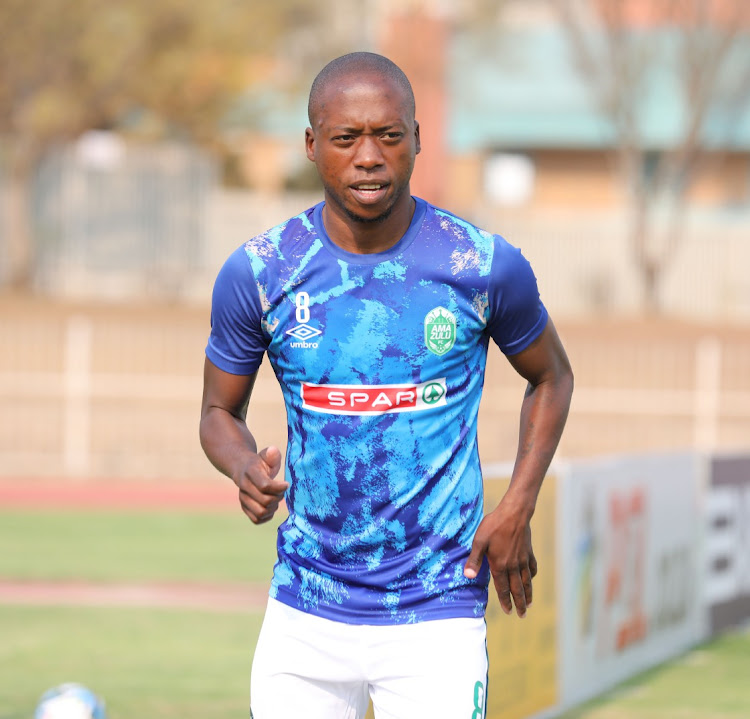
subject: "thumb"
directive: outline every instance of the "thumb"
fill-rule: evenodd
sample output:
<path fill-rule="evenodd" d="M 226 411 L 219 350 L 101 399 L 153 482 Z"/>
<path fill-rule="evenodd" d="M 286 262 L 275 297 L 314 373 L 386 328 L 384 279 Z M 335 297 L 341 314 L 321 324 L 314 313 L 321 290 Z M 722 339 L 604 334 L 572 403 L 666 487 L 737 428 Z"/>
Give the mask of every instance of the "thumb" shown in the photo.
<path fill-rule="evenodd" d="M 464 576 L 467 578 L 472 579 L 476 578 L 479 573 L 486 550 L 486 543 L 479 540 L 475 536 L 469 556 L 464 567 Z"/>
<path fill-rule="evenodd" d="M 278 474 L 281 466 L 281 451 L 275 446 L 272 445 L 261 450 L 258 454 L 268 467 L 269 471 L 269 475 L 272 479 Z"/>

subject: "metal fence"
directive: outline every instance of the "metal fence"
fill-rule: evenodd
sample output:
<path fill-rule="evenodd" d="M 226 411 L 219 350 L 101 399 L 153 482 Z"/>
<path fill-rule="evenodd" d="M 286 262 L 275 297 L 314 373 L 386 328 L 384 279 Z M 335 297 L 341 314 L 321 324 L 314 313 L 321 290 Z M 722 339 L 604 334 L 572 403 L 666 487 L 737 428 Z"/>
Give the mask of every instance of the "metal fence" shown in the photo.
<path fill-rule="evenodd" d="M 45 477 L 202 478 L 216 475 L 199 448 L 198 427 L 203 352 L 208 330 L 208 310 L 148 306 L 125 308 L 70 309 L 53 303 L 9 301 L 0 302 L 0 476 Z M 703 329 L 685 326 L 622 323 L 574 324 L 561 323 L 559 327 L 577 374 L 572 412 L 559 455 L 573 457 L 617 452 L 695 448 L 704 450 L 747 449 L 750 445 L 750 333 L 739 329 Z M 483 461 L 506 461 L 515 457 L 519 408 L 525 386 L 496 349 L 492 347 L 479 423 L 480 450 Z M 286 424 L 280 391 L 266 362 L 256 386 L 249 416 L 260 445 L 286 443 Z"/>
<path fill-rule="evenodd" d="M 538 278 L 543 298 L 556 317 L 591 319 L 634 316 L 640 313 L 642 293 L 640 281 L 627 240 L 625 219 L 621 210 L 615 209 L 580 212 L 547 209 L 543 211 L 507 213 L 497 208 L 478 205 L 469 217 L 486 229 L 503 235 L 513 244 L 519 246 L 530 261 Z M 665 316 L 703 322 L 750 322 L 750 236 L 750 208 L 731 212 L 702 214 L 697 211 L 686 223 L 686 230 L 675 255 L 665 266 L 658 297 Z M 216 191 L 208 203 L 206 274 L 196 278 L 190 289 L 192 299 L 207 298 L 216 271 L 228 254 L 246 239 L 301 211 L 319 200 L 318 196 L 303 195 L 268 198 L 251 193 Z"/>
<path fill-rule="evenodd" d="M 28 189 L 31 209 L 30 225 L 34 241 L 33 281 L 36 289 L 49 295 L 128 299 L 142 295 L 159 299 L 179 297 L 184 282 L 205 266 L 208 202 L 217 181 L 215 162 L 196 149 L 179 144 L 161 144 L 157 146 L 126 145 L 115 138 L 91 133 L 76 144 L 66 146 L 48 154 L 38 168 Z M 0 258 L 4 255 L 1 247 L 7 240 L 0 229 Z M 9 192 L 8 177 L 0 191 Z"/>
<path fill-rule="evenodd" d="M 222 189 L 213 162 L 195 149 L 177 145 L 147 147 L 123 146 L 119 152 L 105 152 L 84 143 L 61 149 L 43 162 L 35 179 L 33 211 L 36 242 L 35 287 L 48 296 L 71 299 L 132 301 L 140 299 L 206 303 L 217 270 L 229 253 L 245 240 L 318 202 L 320 195 L 301 194 L 267 195 Z M 639 312 L 642 288 L 626 237 L 626 223 L 622 209 L 512 211 L 479 204 L 467 215 L 487 229 L 504 235 L 531 259 L 545 300 L 556 317 L 626 316 Z M 692 211 L 686 220 L 684 235 L 662 274 L 659 295 L 665 315 L 693 320 L 750 322 L 750 206 L 717 211 Z M 4 256 L 4 239 L 0 228 L 0 264 Z M 0 266 L 0 284 L 5 276 Z"/>
<path fill-rule="evenodd" d="M 198 447 L 197 430 L 203 351 L 208 329 L 208 303 L 215 273 L 229 253 L 246 239 L 317 202 L 312 195 L 264 196 L 220 189 L 212 162 L 185 147 L 129 148 L 102 154 L 78 146 L 61 150 L 43 165 L 35 183 L 34 212 L 38 252 L 36 284 L 44 300 L 21 301 L 0 296 L 0 475 L 100 477 L 204 477 L 214 473 Z M 577 384 L 572 414 L 560 453 L 573 457 L 600 453 L 676 448 L 746 449 L 750 443 L 750 238 L 747 212 L 696 217 L 664 276 L 661 299 L 670 322 L 625 321 L 638 310 L 639 285 L 626 243 L 622 217 L 616 212 L 505 214 L 478 206 L 474 219 L 521 247 L 534 266 L 544 299 L 561 329 L 576 372 Z M 522 384 L 497 352 L 491 354 L 479 428 L 482 457 L 489 462 L 514 457 Z M 278 387 L 266 365 L 257 384 L 252 407 L 261 444 L 286 442 L 286 425 Z"/>

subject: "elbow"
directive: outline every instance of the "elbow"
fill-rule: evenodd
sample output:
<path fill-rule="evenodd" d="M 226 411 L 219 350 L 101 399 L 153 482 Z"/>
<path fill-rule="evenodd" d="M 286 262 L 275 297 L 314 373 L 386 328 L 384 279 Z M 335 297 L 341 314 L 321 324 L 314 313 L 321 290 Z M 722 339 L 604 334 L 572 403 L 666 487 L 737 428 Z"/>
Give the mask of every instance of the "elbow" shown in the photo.
<path fill-rule="evenodd" d="M 564 374 L 564 381 L 568 390 L 568 393 L 572 396 L 574 389 L 575 383 L 574 374 L 571 366 L 569 364 Z"/>
<path fill-rule="evenodd" d="M 555 368 L 554 374 L 552 375 L 548 386 L 556 404 L 566 413 L 570 406 L 574 389 L 575 380 L 573 371 L 569 363 L 566 361 Z"/>
<path fill-rule="evenodd" d="M 558 385 L 560 388 L 561 393 L 567 400 L 569 406 L 573 394 L 575 383 L 574 374 L 571 365 L 566 363 L 566 366 L 563 370 L 559 378 Z"/>
<path fill-rule="evenodd" d="M 208 446 L 209 444 L 211 431 L 210 410 L 205 408 L 202 408 L 198 426 L 198 435 L 200 443 L 204 453 L 208 454 Z"/>
<path fill-rule="evenodd" d="M 206 446 L 207 434 L 205 424 L 205 417 L 201 416 L 198 427 L 198 436 L 201 447 L 205 454 L 206 450 Z"/>

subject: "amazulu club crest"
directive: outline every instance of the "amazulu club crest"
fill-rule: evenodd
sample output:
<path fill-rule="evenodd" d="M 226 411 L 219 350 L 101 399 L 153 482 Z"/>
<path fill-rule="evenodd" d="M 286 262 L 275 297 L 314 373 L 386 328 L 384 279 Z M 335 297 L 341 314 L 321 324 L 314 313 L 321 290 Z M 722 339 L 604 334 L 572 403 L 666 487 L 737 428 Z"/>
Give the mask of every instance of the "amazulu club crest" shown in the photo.
<path fill-rule="evenodd" d="M 425 342 L 428 349 L 436 355 L 441 356 L 445 354 L 454 346 L 456 335 L 456 320 L 454 315 L 448 310 L 439 306 L 430 311 L 426 316 L 424 321 L 425 337 Z"/>

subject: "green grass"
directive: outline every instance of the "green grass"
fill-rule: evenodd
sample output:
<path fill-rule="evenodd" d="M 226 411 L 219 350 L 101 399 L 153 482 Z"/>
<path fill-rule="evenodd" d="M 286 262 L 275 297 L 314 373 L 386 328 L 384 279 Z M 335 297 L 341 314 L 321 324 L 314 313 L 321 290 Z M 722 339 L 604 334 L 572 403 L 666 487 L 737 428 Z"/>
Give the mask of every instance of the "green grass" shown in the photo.
<path fill-rule="evenodd" d="M 275 557 L 275 534 L 279 521 L 255 527 L 240 511 L 209 513 L 176 511 L 172 512 L 88 510 L 11 511 L 0 509 L 0 577 L 18 579 L 85 579 L 95 581 L 241 581 L 269 582 Z"/>
<path fill-rule="evenodd" d="M 29 719 L 42 691 L 66 680 L 85 683 L 107 700 L 109 719 L 131 719 L 137 717 L 196 719 L 225 719 L 248 716 L 249 679 L 252 656 L 262 617 L 261 613 L 219 613 L 182 610 L 0 606 L 0 719 Z M 188 581 L 269 582 L 274 559 L 276 523 L 255 527 L 240 512 L 128 511 L 15 511 L 0 510 L 0 578 L 48 580 L 76 579 L 107 582 Z"/>
<path fill-rule="evenodd" d="M 159 719 L 234 719 L 248 716 L 250 667 L 261 620 L 261 613 L 206 613 L 187 611 L 130 609 L 52 608 L 0 606 L 0 719 L 29 719 L 42 691 L 64 681 L 78 681 L 88 686 L 106 700 L 109 719 L 134 719 L 140 717 Z"/>
<path fill-rule="evenodd" d="M 169 610 L 0 607 L 0 719 L 28 719 L 42 691 L 62 681 L 76 680 L 89 686 L 106 699 L 110 719 L 152 718 L 157 719 L 227 719 L 247 716 L 250 665 L 261 618 L 260 614 L 231 613 L 221 614 Z M 627 682 L 611 693 L 563 715 L 563 719 L 746 719 L 750 714 L 750 691 L 746 688 L 750 669 L 750 632 L 745 631 L 721 637 L 664 666 Z"/>
<path fill-rule="evenodd" d="M 236 612 L 219 613 L 182 610 L 0 606 L 0 719 L 28 719 L 42 691 L 63 681 L 80 681 L 106 698 L 110 719 L 145 717 L 156 719 L 224 719 L 247 716 L 250 665 L 262 615 Z M 0 509 L 0 578 L 31 579 L 79 579 L 95 581 L 269 581 L 275 554 L 275 524 L 255 527 L 239 512 L 204 513 L 177 511 L 13 511 Z M 626 682 L 608 694 L 562 715 L 562 719 L 746 719 L 750 716 L 750 632 L 746 630 L 718 638 L 672 662 Z"/>
<path fill-rule="evenodd" d="M 746 629 L 723 635 L 675 660 L 627 681 L 611 692 L 562 715 L 560 719 L 747 719 L 750 715 L 750 629 Z"/>

